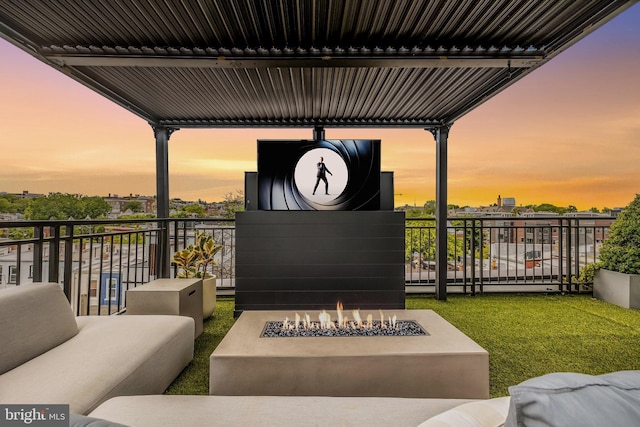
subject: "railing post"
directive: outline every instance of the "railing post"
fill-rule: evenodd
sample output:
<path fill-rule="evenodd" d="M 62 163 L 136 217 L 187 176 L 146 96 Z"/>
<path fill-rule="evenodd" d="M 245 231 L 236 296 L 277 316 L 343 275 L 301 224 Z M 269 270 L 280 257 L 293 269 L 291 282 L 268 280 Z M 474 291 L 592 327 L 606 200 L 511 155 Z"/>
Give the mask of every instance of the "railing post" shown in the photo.
<path fill-rule="evenodd" d="M 559 222 L 558 233 L 558 255 L 559 269 L 558 273 L 559 283 L 559 291 L 562 292 L 563 290 L 564 265 L 564 260 L 563 256 L 564 248 L 564 235 L 563 228 L 564 226 L 563 219 L 559 219 L 558 224 Z"/>
<path fill-rule="evenodd" d="M 52 236 L 49 245 L 49 274 L 48 281 L 50 282 L 59 283 L 59 253 L 60 231 L 60 225 L 54 225 L 50 228 Z"/>
<path fill-rule="evenodd" d="M 484 243 L 483 239 L 484 231 L 484 224 L 482 219 L 479 220 L 480 230 L 479 240 L 480 250 L 479 249 L 480 257 L 480 264 L 479 275 L 480 275 L 479 282 L 480 292 L 482 295 L 483 291 L 484 269 Z M 474 288 L 474 295 L 475 293 L 475 286 Z M 489 266 L 490 269 L 490 263 Z"/>
<path fill-rule="evenodd" d="M 73 224 L 68 224 L 65 228 L 65 236 L 64 240 L 65 244 L 64 259 L 64 268 L 63 289 L 67 298 L 71 303 L 71 284 L 72 278 L 73 256 L 73 244 L 74 228 Z"/>
<path fill-rule="evenodd" d="M 579 277 L 580 271 L 580 221 L 577 217 L 574 222 L 575 235 L 574 254 L 574 260 L 575 266 L 573 272 L 569 279 L 569 292 L 573 291 L 572 290 L 573 284 L 573 276 Z M 585 251 L 587 243 L 585 233 L 584 243 Z M 579 291 L 578 286 L 576 283 L 576 291 Z"/>
<path fill-rule="evenodd" d="M 475 254 L 476 250 L 475 240 L 476 222 L 475 220 L 471 220 L 471 237 L 470 241 L 471 249 L 470 247 L 471 259 L 471 295 L 475 297 L 476 291 L 476 268 L 475 270 L 476 262 L 476 258 Z"/>
<path fill-rule="evenodd" d="M 572 231 L 571 220 L 567 218 L 567 247 L 566 251 L 567 257 L 566 255 L 567 268 L 566 275 L 567 287 L 567 291 L 570 291 L 572 282 L 571 278 L 572 270 L 572 262 L 573 264 L 572 256 L 573 242 L 572 235 Z"/>
<path fill-rule="evenodd" d="M 158 221 L 158 240 L 156 250 L 156 278 L 170 278 L 170 269 L 169 239 L 169 225 L 168 220 Z"/>
<path fill-rule="evenodd" d="M 36 225 L 34 228 L 34 237 L 38 239 L 36 243 L 34 243 L 34 253 L 33 282 L 42 282 L 43 262 L 43 225 Z"/>

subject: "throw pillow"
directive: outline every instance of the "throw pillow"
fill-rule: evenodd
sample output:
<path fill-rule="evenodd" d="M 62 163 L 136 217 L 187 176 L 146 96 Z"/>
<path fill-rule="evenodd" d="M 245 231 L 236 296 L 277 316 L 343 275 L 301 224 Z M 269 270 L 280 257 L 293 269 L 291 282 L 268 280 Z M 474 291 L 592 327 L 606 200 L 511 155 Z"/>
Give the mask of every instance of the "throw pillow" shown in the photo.
<path fill-rule="evenodd" d="M 531 379 L 510 388 L 511 401 L 505 427 L 540 427 L 545 426 L 574 427 L 624 427 L 640 425 L 640 371 L 621 371 L 598 376 L 573 373 L 554 373 Z"/>

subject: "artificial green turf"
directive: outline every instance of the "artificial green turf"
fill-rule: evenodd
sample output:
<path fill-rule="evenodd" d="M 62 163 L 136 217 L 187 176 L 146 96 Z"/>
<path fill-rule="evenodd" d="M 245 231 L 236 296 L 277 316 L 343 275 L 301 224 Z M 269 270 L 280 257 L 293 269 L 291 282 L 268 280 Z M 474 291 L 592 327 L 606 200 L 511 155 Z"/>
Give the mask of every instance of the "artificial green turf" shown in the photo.
<path fill-rule="evenodd" d="M 629 310 L 596 300 L 587 295 L 516 295 L 493 294 L 473 296 L 450 295 L 445 302 L 437 301 L 431 296 L 408 296 L 406 302 L 407 309 L 432 309 L 490 352 L 490 393 L 492 397 L 508 395 L 508 386 L 517 384 L 529 378 L 553 372 L 580 372 L 595 375 L 618 370 L 640 370 L 640 310 Z M 220 298 L 217 303 L 213 318 L 205 322 L 203 334 L 196 340 L 194 360 L 167 390 L 167 394 L 208 394 L 209 356 L 232 325 L 234 300 Z"/>
<path fill-rule="evenodd" d="M 234 304 L 234 298 L 222 298 L 218 297 L 213 315 L 209 319 L 204 322 L 202 334 L 196 340 L 194 346 L 194 358 L 181 374 L 170 386 L 164 394 L 193 395 L 209 395 L 209 358 L 211 354 L 224 337 L 235 321 L 233 316 Z"/>
<path fill-rule="evenodd" d="M 508 395 L 508 387 L 533 377 L 553 372 L 578 372 L 595 375 L 618 370 L 640 370 L 640 311 L 625 309 L 596 300 L 587 295 L 494 295 L 474 296 L 450 296 L 446 302 L 440 302 L 430 298 L 409 296 L 406 301 L 407 309 L 432 309 L 475 341 L 489 352 L 490 362 L 490 393 L 492 397 Z"/>

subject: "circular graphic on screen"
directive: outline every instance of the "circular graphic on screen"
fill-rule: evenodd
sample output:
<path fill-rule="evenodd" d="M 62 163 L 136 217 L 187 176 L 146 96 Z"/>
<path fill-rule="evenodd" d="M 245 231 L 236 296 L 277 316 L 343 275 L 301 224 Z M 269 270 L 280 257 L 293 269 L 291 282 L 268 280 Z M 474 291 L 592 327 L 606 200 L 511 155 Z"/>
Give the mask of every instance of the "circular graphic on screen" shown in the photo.
<path fill-rule="evenodd" d="M 312 201 L 319 203 L 325 203 L 335 199 L 341 195 L 346 188 L 349 178 L 349 172 L 346 163 L 338 153 L 326 148 L 316 148 L 307 152 L 300 158 L 295 167 L 294 176 L 295 185 L 302 196 Z"/>

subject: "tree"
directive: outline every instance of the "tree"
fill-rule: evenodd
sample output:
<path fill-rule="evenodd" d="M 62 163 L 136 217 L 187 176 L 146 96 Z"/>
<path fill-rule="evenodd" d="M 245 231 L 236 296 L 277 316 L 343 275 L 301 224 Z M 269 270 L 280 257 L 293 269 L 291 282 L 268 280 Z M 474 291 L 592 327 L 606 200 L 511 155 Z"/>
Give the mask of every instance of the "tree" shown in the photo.
<path fill-rule="evenodd" d="M 589 211 L 594 213 L 598 213 L 600 212 L 598 208 L 596 207 L 591 207 Z"/>
<path fill-rule="evenodd" d="M 543 203 L 545 204 L 538 205 L 533 208 L 535 212 L 552 212 L 561 215 L 567 212 L 566 208 L 559 207 L 552 204 L 547 203 Z"/>
<path fill-rule="evenodd" d="M 28 205 L 29 200 L 20 197 L 12 194 L 0 194 L 0 213 L 23 213 Z"/>
<path fill-rule="evenodd" d="M 43 197 L 32 200 L 28 207 L 24 210 L 26 219 L 41 220 L 46 220 L 50 219 L 61 220 L 65 220 L 71 217 L 75 219 L 83 219 L 87 217 L 96 218 L 103 217 L 111 211 L 111 207 L 103 198 L 59 193 L 50 193 L 47 197 Z"/>
<path fill-rule="evenodd" d="M 436 201 L 434 200 L 430 200 L 424 203 L 424 213 L 431 216 L 435 216 L 436 208 Z"/>
<path fill-rule="evenodd" d="M 222 203 L 222 217 L 225 218 L 234 219 L 237 212 L 244 211 L 244 194 L 242 190 L 236 190 L 235 194 L 231 192 L 225 194 L 224 199 Z"/>
<path fill-rule="evenodd" d="M 191 204 L 191 205 L 184 206 L 180 211 L 187 215 L 185 216 L 179 216 L 182 217 L 205 217 L 206 215 L 206 211 L 204 207 L 200 205 L 195 204 Z"/>
<path fill-rule="evenodd" d="M 129 201 L 122 206 L 122 211 L 126 211 L 129 210 L 134 213 L 140 213 L 144 212 L 144 210 L 141 202 L 139 201 Z"/>
<path fill-rule="evenodd" d="M 82 196 L 80 199 L 82 210 L 83 215 L 85 215 L 80 218 L 85 218 L 87 217 L 95 219 L 98 218 L 105 217 L 112 209 L 111 205 L 102 198 L 97 196 L 91 197 Z"/>
<path fill-rule="evenodd" d="M 629 274 L 640 274 L 640 193 L 635 198 L 624 210 L 610 226 L 609 236 L 604 242 L 601 249 L 599 257 L 602 263 L 602 267 L 608 270 Z"/>
<path fill-rule="evenodd" d="M 5 198 L 0 196 L 0 212 L 3 213 L 16 213 L 15 208 L 13 204 L 8 200 Z"/>
<path fill-rule="evenodd" d="M 603 207 L 602 211 L 600 211 L 604 214 L 610 214 L 611 212 L 611 208 L 607 207 Z"/>
<path fill-rule="evenodd" d="M 456 230 L 465 230 L 465 236 L 466 250 L 470 253 L 472 246 L 475 248 L 475 257 L 487 259 L 488 258 L 489 250 L 488 244 L 490 243 L 488 234 L 482 229 L 480 221 L 469 218 L 470 219 L 453 220 L 452 225 L 458 229 Z"/>

